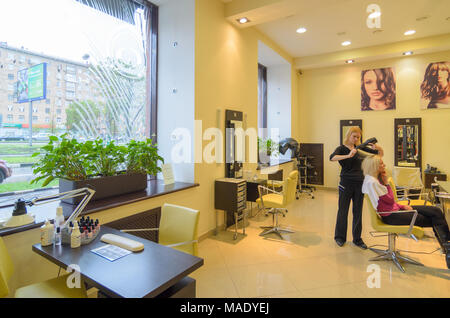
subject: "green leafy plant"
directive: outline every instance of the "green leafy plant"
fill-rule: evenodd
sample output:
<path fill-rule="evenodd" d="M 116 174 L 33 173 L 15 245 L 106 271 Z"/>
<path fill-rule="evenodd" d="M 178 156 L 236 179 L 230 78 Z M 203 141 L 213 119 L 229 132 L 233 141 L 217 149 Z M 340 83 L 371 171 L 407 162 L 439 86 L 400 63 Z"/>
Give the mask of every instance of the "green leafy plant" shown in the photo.
<path fill-rule="evenodd" d="M 51 136 L 48 144 L 40 149 L 40 152 L 33 153 L 33 157 L 40 156 L 38 162 L 33 165 L 33 173 L 38 176 L 30 182 L 35 183 L 44 179 L 42 186 L 45 186 L 55 179 L 60 178 L 75 181 L 86 180 L 93 177 L 97 177 L 112 176 L 121 174 L 141 173 L 155 175 L 162 170 L 158 165 L 158 161 L 164 162 L 163 158 L 158 155 L 157 150 L 157 146 L 153 144 L 152 140 L 139 141 L 131 140 L 127 145 L 117 145 L 114 141 L 106 142 L 101 139 L 97 139 L 94 141 L 79 142 L 75 139 L 69 139 L 65 133 L 59 137 Z"/>
<path fill-rule="evenodd" d="M 263 139 L 263 138 L 258 137 L 258 149 L 260 153 L 263 153 L 269 155 L 267 156 L 276 155 L 279 153 L 279 143 L 277 143 L 270 138 Z"/>

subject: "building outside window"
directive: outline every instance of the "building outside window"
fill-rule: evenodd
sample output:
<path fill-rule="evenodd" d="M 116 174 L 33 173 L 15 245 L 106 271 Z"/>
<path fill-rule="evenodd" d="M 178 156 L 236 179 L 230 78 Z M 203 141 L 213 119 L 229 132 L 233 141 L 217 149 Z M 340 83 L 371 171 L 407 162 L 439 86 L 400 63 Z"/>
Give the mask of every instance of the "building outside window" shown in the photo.
<path fill-rule="evenodd" d="M 34 6 L 27 19 L 18 19 L 7 22 L 0 20 L 0 28 L 5 45 L 1 48 L 8 60 L 0 71 L 0 87 L 13 91 L 16 71 L 45 61 L 48 65 L 47 74 L 47 92 L 46 107 L 38 111 L 38 102 L 33 102 L 33 134 L 43 132 L 58 135 L 67 132 L 84 140 L 100 138 L 104 140 L 116 140 L 120 144 L 132 139 L 139 140 L 156 135 L 156 93 L 153 89 L 156 85 L 156 70 L 151 66 L 156 64 L 156 50 L 152 49 L 157 37 L 152 21 L 157 19 L 157 11 L 153 5 L 145 1 L 123 0 L 117 5 L 118 1 L 92 0 L 62 0 L 60 1 L 42 1 L 38 6 Z M 28 133 L 28 103 L 12 107 L 15 100 L 14 94 L 8 94 L 0 102 L 0 114 L 12 124 L 18 124 L 24 135 Z M 12 1 L 0 1 L 0 11 L 19 12 L 30 11 L 29 7 L 20 2 Z M 44 41 L 35 41 L 44 34 L 56 39 L 55 31 L 62 32 L 68 41 L 61 40 L 61 45 L 49 45 Z M 51 115 L 53 105 L 58 107 L 56 111 L 57 117 L 52 119 Z M 26 30 L 19 38 L 14 30 Z M 22 65 L 18 67 L 12 62 L 17 58 Z M 102 28 L 92 28 L 101 21 Z M 9 154 L 3 153 L 0 141 L 0 156 Z M 70 16 L 72 19 L 60 19 L 61 16 Z M 34 178 L 31 171 L 27 182 Z M 20 154 L 24 156 L 31 156 L 32 152 Z M 18 119 L 20 123 L 14 123 L 13 119 Z M 0 194 L 4 191 L 0 183 Z M 40 186 L 33 184 L 30 188 Z M 12 114 L 6 114 L 7 109 Z"/>

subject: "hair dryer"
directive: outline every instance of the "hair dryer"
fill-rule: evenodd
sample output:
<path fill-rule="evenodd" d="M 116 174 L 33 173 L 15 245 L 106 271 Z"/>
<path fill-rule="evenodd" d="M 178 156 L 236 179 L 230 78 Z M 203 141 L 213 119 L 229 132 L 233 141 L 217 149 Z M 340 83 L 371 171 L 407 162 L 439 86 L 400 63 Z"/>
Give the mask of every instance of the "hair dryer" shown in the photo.
<path fill-rule="evenodd" d="M 367 140 L 363 143 L 357 146 L 356 149 L 359 149 L 366 148 L 369 143 L 375 144 L 377 143 L 377 139 L 374 137 L 371 138 Z"/>

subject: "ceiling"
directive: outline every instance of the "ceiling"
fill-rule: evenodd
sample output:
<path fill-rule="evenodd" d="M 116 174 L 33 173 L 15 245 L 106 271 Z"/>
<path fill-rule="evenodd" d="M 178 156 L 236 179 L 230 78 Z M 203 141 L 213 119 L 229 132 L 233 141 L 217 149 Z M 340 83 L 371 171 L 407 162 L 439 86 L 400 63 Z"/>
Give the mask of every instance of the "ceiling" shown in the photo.
<path fill-rule="evenodd" d="M 255 5 L 255 0 L 222 0 L 225 4 L 228 14 L 227 19 L 236 24 L 236 18 L 243 15 L 250 19 L 251 23 L 238 27 L 246 27 L 253 26 L 265 34 L 294 58 L 299 58 L 380 45 L 450 33 L 450 0 L 305 0 L 260 0 L 260 5 Z M 368 28 L 366 21 L 369 15 L 366 11 L 368 4 L 378 4 L 381 10 L 381 28 Z M 299 27 L 306 27 L 308 32 L 301 34 L 295 33 Z M 414 35 L 405 36 L 404 32 L 411 29 L 417 30 Z M 340 43 L 347 40 L 352 42 L 351 46 L 343 47 Z M 239 13 L 239 4 L 242 9 Z"/>

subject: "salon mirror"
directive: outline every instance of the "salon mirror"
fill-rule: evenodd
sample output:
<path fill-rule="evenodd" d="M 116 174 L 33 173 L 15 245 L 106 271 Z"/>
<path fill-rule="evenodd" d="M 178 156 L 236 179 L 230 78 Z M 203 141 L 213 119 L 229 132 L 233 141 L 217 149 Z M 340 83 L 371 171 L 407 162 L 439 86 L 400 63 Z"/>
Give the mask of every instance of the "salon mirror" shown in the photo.
<path fill-rule="evenodd" d="M 395 119 L 394 125 L 395 147 L 394 153 L 395 157 L 395 166 L 404 167 L 417 167 L 421 168 L 421 147 L 422 149 L 421 140 L 421 118 L 404 118 L 400 119 Z"/>
<path fill-rule="evenodd" d="M 226 140 L 225 144 L 226 150 L 226 165 L 225 163 L 226 171 L 225 176 L 228 178 L 243 178 L 243 162 L 245 158 L 245 145 L 237 140 L 236 136 L 235 131 L 239 128 L 243 129 L 243 113 L 239 111 L 226 110 L 225 116 L 226 120 L 225 124 L 226 132 Z"/>

